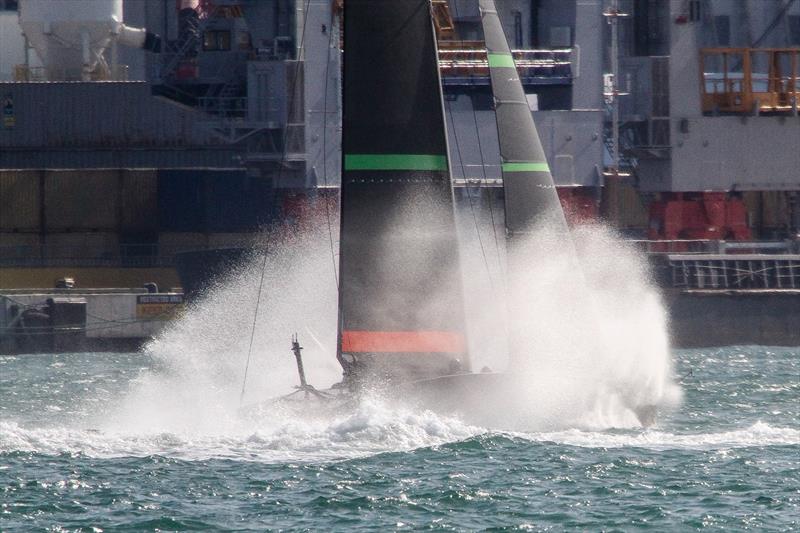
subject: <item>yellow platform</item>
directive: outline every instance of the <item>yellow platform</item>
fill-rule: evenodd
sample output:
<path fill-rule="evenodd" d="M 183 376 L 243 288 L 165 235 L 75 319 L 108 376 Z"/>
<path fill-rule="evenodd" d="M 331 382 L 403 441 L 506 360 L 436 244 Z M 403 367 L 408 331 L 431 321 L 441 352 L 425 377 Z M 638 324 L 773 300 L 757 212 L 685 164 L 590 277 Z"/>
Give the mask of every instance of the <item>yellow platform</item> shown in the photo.
<path fill-rule="evenodd" d="M 174 268 L 71 267 L 50 267 L 42 268 L 38 267 L 22 268 L 0 268 L 0 289 L 49 288 L 53 288 L 57 279 L 68 277 L 75 279 L 75 288 L 124 288 L 141 287 L 148 282 L 155 282 L 162 291 L 170 290 L 181 286 L 180 280 Z"/>

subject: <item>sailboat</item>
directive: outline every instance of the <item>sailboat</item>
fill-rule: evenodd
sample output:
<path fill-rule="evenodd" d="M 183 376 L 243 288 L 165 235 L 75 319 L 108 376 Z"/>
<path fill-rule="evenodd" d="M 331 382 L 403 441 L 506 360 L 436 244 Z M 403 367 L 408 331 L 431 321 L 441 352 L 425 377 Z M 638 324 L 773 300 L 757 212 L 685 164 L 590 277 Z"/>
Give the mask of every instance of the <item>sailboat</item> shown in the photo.
<path fill-rule="evenodd" d="M 305 382 L 297 342 L 292 343 L 301 376 L 301 391 L 314 398 L 351 397 L 369 389 L 439 411 L 485 420 L 526 385 L 510 374 L 471 371 L 467 343 L 452 184 L 434 25 L 430 0 L 347 0 L 344 9 L 344 43 L 342 165 L 337 358 L 343 369 L 344 379 L 332 395 L 320 395 Z M 493 0 L 479 0 L 496 111 L 504 186 L 509 277 L 524 275 L 525 257 L 517 243 L 542 223 L 558 229 L 569 240 L 566 222 L 534 122 Z M 510 322 L 511 363 L 528 351 L 516 335 L 522 326 Z"/>
<path fill-rule="evenodd" d="M 403 382 L 467 373 L 469 369 L 446 130 L 434 28 L 428 0 L 381 1 L 349 0 L 345 6 L 343 143 L 338 357 L 347 379 L 382 378 Z M 481 0 L 480 4 L 496 111 L 505 188 L 506 226 L 510 244 L 541 222 L 555 221 L 567 232 L 564 217 L 518 74 L 493 1 Z M 517 268 L 512 245 L 509 266 L 511 276 Z"/>

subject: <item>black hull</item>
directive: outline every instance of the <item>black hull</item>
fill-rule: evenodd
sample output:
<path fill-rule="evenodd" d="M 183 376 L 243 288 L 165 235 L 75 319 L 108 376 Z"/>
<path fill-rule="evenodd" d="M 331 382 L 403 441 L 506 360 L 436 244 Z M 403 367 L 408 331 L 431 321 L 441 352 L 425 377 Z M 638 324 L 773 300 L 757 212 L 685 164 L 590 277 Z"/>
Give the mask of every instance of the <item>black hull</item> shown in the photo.
<path fill-rule="evenodd" d="M 669 315 L 671 337 L 674 347 L 689 348 L 740 345 L 800 346 L 800 290 L 764 290 L 753 289 L 732 291 L 706 290 L 664 290 L 665 300 Z"/>
<path fill-rule="evenodd" d="M 536 406 L 528 401 L 530 384 L 521 375 L 502 373 L 463 373 L 376 387 L 376 391 L 355 392 L 343 387 L 321 391 L 322 395 L 305 395 L 300 391 L 282 397 L 243 407 L 239 414 L 246 418 L 258 419 L 273 416 L 277 413 L 306 418 L 325 418 L 355 409 L 363 395 L 374 394 L 393 405 L 403 406 L 417 410 L 429 410 L 444 416 L 455 416 L 470 424 L 504 430 L 528 430 L 546 423 L 536 417 Z M 650 405 L 629 407 L 644 428 L 652 425 L 656 421 L 657 407 Z"/>

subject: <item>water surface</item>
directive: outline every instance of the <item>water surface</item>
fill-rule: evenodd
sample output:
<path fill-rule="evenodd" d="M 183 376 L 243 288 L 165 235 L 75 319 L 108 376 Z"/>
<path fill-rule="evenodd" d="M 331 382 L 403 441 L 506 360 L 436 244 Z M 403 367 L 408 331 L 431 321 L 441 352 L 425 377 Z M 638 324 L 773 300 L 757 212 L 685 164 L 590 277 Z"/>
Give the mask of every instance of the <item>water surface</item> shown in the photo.
<path fill-rule="evenodd" d="M 320 421 L 279 416 L 259 421 L 240 420 L 226 405 L 205 404 L 184 419 L 160 416 L 148 406 L 161 405 L 166 413 L 176 406 L 167 392 L 144 403 L 130 403 L 143 377 L 165 371 L 144 355 L 107 353 L 0 356 L 0 529 L 4 531 L 144 531 L 167 530 L 258 531 L 269 529 L 446 529 L 602 530 L 648 528 L 659 530 L 713 529 L 785 531 L 800 528 L 800 350 L 764 346 L 677 351 L 674 356 L 677 375 L 683 376 L 684 403 L 650 429 L 612 429 L 564 428 L 558 431 L 512 433 L 469 425 L 458 420 L 367 401 L 353 411 Z"/>

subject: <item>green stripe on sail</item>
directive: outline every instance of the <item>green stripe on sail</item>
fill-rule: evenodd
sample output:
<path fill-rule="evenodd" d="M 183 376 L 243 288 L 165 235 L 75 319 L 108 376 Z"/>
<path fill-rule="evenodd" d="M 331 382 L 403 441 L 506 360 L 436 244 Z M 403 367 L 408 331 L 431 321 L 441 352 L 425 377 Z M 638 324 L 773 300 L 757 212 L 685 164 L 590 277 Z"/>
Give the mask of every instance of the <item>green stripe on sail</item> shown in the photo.
<path fill-rule="evenodd" d="M 399 154 L 345 154 L 345 170 L 404 170 L 427 171 L 447 171 L 448 167 L 446 155 L 438 155 Z"/>
<path fill-rule="evenodd" d="M 527 171 L 542 172 L 550 172 L 549 165 L 545 162 L 511 162 L 502 164 L 502 172 L 523 172 Z"/>
<path fill-rule="evenodd" d="M 512 55 L 508 54 L 488 53 L 488 63 L 490 68 L 497 67 L 503 67 L 516 68 Z"/>

